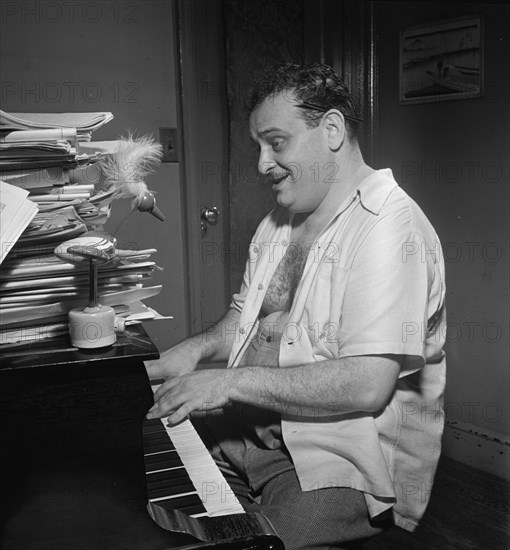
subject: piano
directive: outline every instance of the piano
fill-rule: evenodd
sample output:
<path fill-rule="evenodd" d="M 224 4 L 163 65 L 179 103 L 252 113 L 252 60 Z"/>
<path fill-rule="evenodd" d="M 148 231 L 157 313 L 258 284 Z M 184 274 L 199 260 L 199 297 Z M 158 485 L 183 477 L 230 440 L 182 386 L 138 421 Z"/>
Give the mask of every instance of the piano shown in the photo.
<path fill-rule="evenodd" d="M 162 420 L 146 420 L 145 415 L 153 401 L 153 392 L 142 361 L 158 358 L 158 351 L 140 324 L 132 327 L 111 347 L 98 350 L 76 350 L 66 338 L 0 350 L 0 403 L 2 464 L 0 478 L 0 550 L 157 550 L 180 549 L 283 550 L 283 544 L 263 515 L 244 512 L 189 420 L 171 428 Z"/>

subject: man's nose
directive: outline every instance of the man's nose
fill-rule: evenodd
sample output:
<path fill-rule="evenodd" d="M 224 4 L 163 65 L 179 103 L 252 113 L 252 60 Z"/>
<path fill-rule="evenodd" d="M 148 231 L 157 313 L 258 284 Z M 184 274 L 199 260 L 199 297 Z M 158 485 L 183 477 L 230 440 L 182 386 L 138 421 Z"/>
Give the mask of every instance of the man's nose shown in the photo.
<path fill-rule="evenodd" d="M 263 149 L 262 149 L 259 156 L 258 169 L 261 174 L 266 175 L 270 173 L 270 171 L 276 167 L 276 162 L 272 158 L 269 152 Z"/>

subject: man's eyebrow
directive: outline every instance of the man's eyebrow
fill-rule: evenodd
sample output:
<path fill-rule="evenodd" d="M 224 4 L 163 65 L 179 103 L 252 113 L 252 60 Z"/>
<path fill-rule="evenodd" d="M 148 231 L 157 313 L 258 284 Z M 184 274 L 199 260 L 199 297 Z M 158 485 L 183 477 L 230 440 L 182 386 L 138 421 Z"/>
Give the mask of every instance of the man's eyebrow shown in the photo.
<path fill-rule="evenodd" d="M 257 136 L 262 138 L 268 134 L 274 132 L 283 132 L 284 130 L 280 128 L 276 127 L 272 127 L 265 129 L 260 132 L 257 133 Z"/>

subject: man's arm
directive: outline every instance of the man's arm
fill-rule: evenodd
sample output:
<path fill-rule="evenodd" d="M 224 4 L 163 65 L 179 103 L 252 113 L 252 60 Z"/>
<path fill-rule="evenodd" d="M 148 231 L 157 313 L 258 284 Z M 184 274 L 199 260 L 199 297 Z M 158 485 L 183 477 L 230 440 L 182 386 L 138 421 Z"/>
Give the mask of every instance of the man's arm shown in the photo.
<path fill-rule="evenodd" d="M 194 371 L 201 360 L 221 361 L 227 361 L 229 356 L 235 336 L 235 328 L 241 314 L 236 309 L 229 309 L 222 319 L 214 326 L 201 333 L 188 338 L 162 353 L 158 360 L 144 362 L 150 379 L 180 376 Z"/>
<path fill-rule="evenodd" d="M 160 417 L 168 415 L 170 423 L 177 423 L 192 412 L 216 409 L 234 401 L 254 405 L 297 416 L 308 417 L 326 416 L 354 412 L 377 412 L 385 406 L 393 394 L 403 356 L 389 355 L 374 355 L 343 358 L 284 368 L 248 367 L 224 370 L 210 370 L 191 373 L 166 381 L 158 390 L 155 396 L 155 404 L 149 412 L 149 417 Z"/>
<path fill-rule="evenodd" d="M 385 356 L 361 356 L 322 361 L 300 366 L 275 369 L 249 367 L 235 377 L 229 399 L 257 405 L 267 404 L 280 412 L 305 416 L 323 416 L 353 412 L 377 412 L 387 404 L 393 393 L 400 370 L 402 357 L 389 355 Z"/>

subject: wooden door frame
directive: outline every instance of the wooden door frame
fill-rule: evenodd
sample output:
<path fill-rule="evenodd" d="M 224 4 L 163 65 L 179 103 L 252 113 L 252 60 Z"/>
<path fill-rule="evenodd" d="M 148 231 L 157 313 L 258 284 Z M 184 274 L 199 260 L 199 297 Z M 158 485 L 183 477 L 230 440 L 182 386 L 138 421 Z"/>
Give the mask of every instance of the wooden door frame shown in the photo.
<path fill-rule="evenodd" d="M 201 332 L 222 315 L 229 300 L 228 268 L 223 250 L 216 250 L 216 255 L 209 263 L 205 262 L 200 223 L 200 211 L 202 207 L 217 206 L 221 213 L 219 223 L 213 228 L 221 237 L 221 243 L 228 242 L 228 188 L 223 178 L 228 162 L 228 118 L 224 50 L 223 9 L 222 0 L 173 0 L 176 62 L 176 71 L 178 84 L 177 103 L 179 139 L 181 192 L 184 216 L 183 233 L 184 245 L 188 336 Z M 207 204 L 204 195 L 203 178 L 209 162 L 211 169 L 207 176 L 211 183 L 210 190 L 215 192 L 217 204 Z M 213 300 L 217 319 L 204 318 L 204 300 Z"/>

